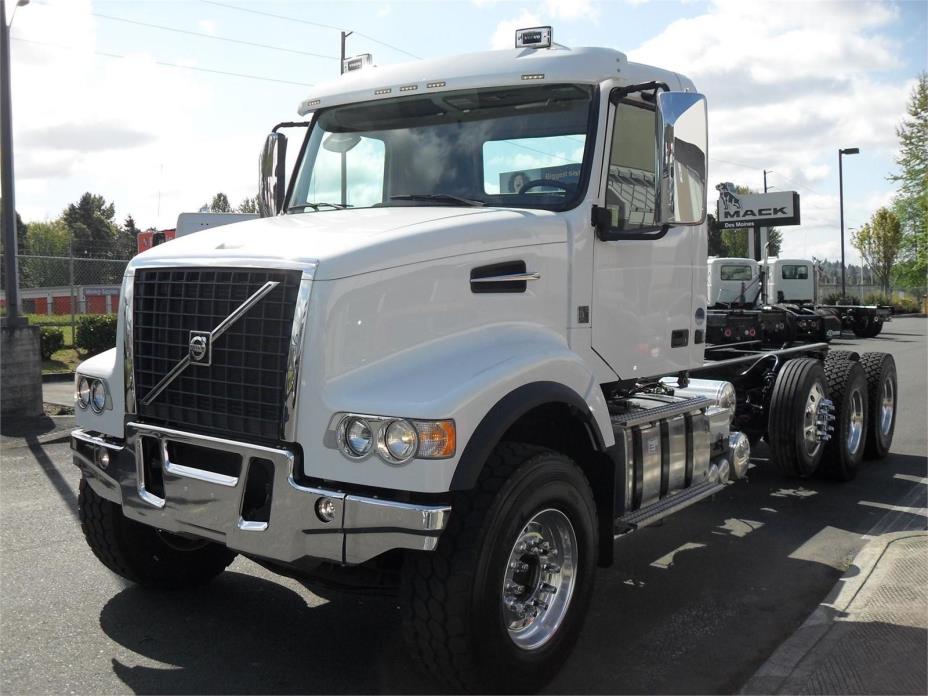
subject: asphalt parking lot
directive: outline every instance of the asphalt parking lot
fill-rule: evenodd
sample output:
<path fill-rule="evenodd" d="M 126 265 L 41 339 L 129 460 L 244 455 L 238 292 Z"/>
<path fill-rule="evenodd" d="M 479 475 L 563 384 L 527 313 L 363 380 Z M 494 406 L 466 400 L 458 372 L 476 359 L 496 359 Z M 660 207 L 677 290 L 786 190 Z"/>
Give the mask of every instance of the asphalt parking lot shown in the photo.
<path fill-rule="evenodd" d="M 0 466 L 0 690 L 4 693 L 280 693 L 433 692 L 440 687 L 421 675 L 404 652 L 396 606 L 390 599 L 347 596 L 318 597 L 293 580 L 278 578 L 241 557 L 209 587 L 186 593 L 149 592 L 124 583 L 98 563 L 85 544 L 76 520 L 77 469 L 72 466 L 66 440 L 43 444 L 31 438 L 5 438 Z M 787 481 L 765 466 L 765 449 L 759 446 L 748 481 L 739 483 L 661 524 L 618 541 L 615 567 L 600 572 L 589 618 L 574 655 L 547 691 L 609 693 L 734 693 L 812 612 L 866 541 L 868 534 L 925 527 L 928 432 L 925 318 L 895 319 L 876 340 L 836 340 L 833 347 L 892 352 L 899 368 L 899 414 L 892 454 L 882 462 L 867 462 L 855 482 L 840 484 L 822 480 Z"/>

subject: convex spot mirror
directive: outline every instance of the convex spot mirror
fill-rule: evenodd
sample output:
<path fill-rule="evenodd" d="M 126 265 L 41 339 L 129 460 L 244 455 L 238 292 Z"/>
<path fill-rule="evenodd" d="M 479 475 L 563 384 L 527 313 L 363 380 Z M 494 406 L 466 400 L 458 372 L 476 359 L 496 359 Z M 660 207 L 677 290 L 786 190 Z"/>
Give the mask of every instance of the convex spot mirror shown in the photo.
<path fill-rule="evenodd" d="M 701 94 L 686 92 L 662 92 L 657 95 L 657 137 L 659 173 L 657 185 L 657 202 L 656 209 L 659 225 L 696 225 L 705 222 L 707 207 L 707 117 L 706 98 Z"/>
<path fill-rule="evenodd" d="M 333 133 L 326 137 L 322 144 L 324 148 L 328 151 L 339 153 L 346 153 L 355 147 L 361 140 L 361 136 L 356 134 L 348 133 Z"/>
<path fill-rule="evenodd" d="M 259 161 L 258 209 L 261 217 L 266 217 L 278 214 L 283 208 L 285 193 L 285 175 L 287 139 L 282 133 L 272 132 L 267 137 Z"/>

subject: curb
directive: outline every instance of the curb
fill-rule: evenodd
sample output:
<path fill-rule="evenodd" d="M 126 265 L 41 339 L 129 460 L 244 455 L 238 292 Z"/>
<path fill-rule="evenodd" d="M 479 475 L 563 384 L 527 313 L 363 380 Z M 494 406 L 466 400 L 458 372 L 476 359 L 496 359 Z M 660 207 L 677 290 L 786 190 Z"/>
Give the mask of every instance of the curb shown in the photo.
<path fill-rule="evenodd" d="M 54 373 L 42 373 L 42 383 L 52 383 L 73 381 L 75 373 L 71 372 L 58 372 Z"/>

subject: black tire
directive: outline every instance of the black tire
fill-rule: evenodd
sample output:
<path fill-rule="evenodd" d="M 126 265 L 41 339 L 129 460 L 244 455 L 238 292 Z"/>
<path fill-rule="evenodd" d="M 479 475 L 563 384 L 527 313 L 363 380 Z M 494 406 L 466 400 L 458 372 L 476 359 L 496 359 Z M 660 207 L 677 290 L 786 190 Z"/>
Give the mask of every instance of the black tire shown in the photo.
<path fill-rule="evenodd" d="M 860 316 L 855 318 L 852 326 L 854 335 L 859 338 L 866 338 L 871 337 L 872 324 L 869 316 Z"/>
<path fill-rule="evenodd" d="M 826 356 L 826 363 L 834 361 L 843 360 L 860 361 L 860 354 L 855 351 L 841 350 L 829 350 Z"/>
<path fill-rule="evenodd" d="M 828 381 L 828 392 L 834 406 L 834 429 L 831 437 L 826 446 L 822 470 L 828 477 L 843 481 L 850 481 L 856 476 L 865 451 L 869 421 L 868 411 L 867 379 L 863 368 L 859 362 L 849 361 L 826 362 L 825 370 Z M 857 438 L 852 438 L 853 430 L 858 430 Z"/>
<path fill-rule="evenodd" d="M 871 324 L 870 329 L 868 333 L 868 337 L 872 338 L 877 336 L 881 333 L 883 326 L 883 322 L 874 320 Z"/>
<path fill-rule="evenodd" d="M 815 473 L 823 456 L 824 448 L 821 444 L 811 449 L 807 447 L 804 432 L 806 424 L 806 404 L 816 387 L 820 398 L 827 398 L 827 382 L 822 362 L 811 358 L 797 358 L 786 362 L 777 375 L 771 395 L 768 419 L 767 441 L 771 452 L 771 460 L 783 475 L 791 477 L 808 477 Z"/>
<path fill-rule="evenodd" d="M 78 510 L 83 534 L 94 555 L 110 570 L 128 580 L 146 586 L 168 589 L 180 589 L 204 584 L 223 571 L 237 555 L 223 546 L 210 542 L 194 542 L 175 535 L 168 534 L 126 518 L 122 513 L 120 506 L 97 495 L 83 477 L 79 485 Z"/>
<path fill-rule="evenodd" d="M 860 363 L 864 370 L 867 380 L 869 410 L 870 416 L 866 447 L 864 455 L 866 459 L 882 459 L 886 457 L 892 444 L 897 412 L 898 391 L 896 366 L 892 355 L 879 352 L 871 352 L 862 354 Z M 882 408 L 884 396 L 886 396 L 887 384 L 891 392 L 892 411 L 888 414 L 888 423 L 884 424 Z"/>
<path fill-rule="evenodd" d="M 514 443 L 502 443 L 487 461 L 476 488 L 455 497 L 449 523 L 434 552 L 409 554 L 404 567 L 401 592 L 404 615 L 404 633 L 413 655 L 429 672 L 456 691 L 487 692 L 533 692 L 551 678 L 569 654 L 579 634 L 590 599 L 598 554 L 596 509 L 589 483 L 578 467 L 566 456 L 543 448 Z M 527 523 L 539 512 L 554 509 L 567 518 L 576 536 L 576 581 L 570 599 L 560 625 L 540 648 L 520 649 L 509 635 L 502 598 L 504 580 L 513 547 Z"/>

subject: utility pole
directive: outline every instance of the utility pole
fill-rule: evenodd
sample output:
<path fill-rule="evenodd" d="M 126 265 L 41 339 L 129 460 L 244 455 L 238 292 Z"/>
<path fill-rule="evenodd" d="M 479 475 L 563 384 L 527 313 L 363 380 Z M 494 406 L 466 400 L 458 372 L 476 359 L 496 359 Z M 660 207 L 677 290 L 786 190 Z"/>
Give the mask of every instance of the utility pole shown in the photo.
<path fill-rule="evenodd" d="M 4 259 L 6 314 L 6 324 L 11 325 L 22 323 L 18 279 L 16 212 L 14 184 L 10 63 L 10 46 L 9 27 L 7 23 L 5 0 L 0 0 L 0 171 L 0 196 L 2 196 L 2 232 L 5 255 Z M 21 1 L 16 5 L 25 5 Z"/>
<path fill-rule="evenodd" d="M 846 293 L 845 249 L 844 232 L 843 193 L 843 179 L 842 156 L 845 155 L 859 154 L 859 148 L 847 148 L 845 149 L 839 149 L 839 195 L 840 217 L 840 232 L 841 254 L 841 277 L 842 301 Z"/>
<path fill-rule="evenodd" d="M 341 165 L 341 206 L 347 206 L 347 153 L 343 151 L 340 155 Z M 346 39 L 354 32 L 350 31 L 341 31 L 340 74 L 343 74 L 345 70 L 346 48 Z"/>

